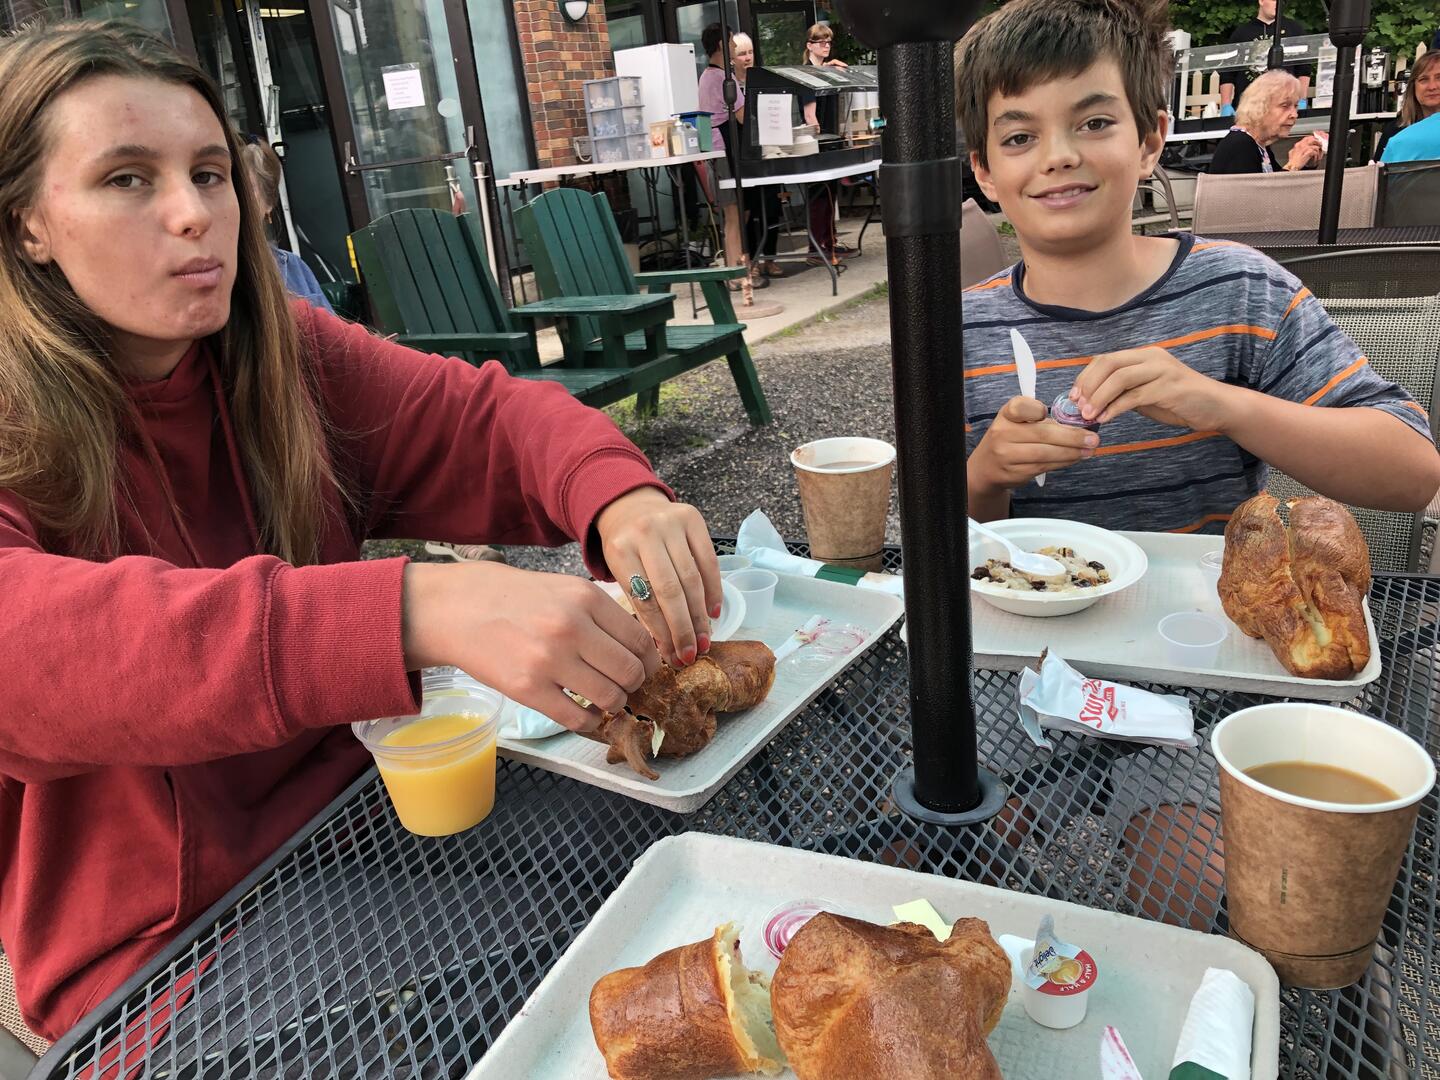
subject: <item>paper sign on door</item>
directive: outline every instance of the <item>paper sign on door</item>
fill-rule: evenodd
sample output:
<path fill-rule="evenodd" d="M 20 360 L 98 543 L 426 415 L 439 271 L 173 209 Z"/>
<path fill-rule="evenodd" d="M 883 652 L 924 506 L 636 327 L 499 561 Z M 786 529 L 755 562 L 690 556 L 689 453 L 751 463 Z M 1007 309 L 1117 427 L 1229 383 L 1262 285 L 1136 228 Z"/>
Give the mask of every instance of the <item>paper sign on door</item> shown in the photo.
<path fill-rule="evenodd" d="M 424 86 L 421 72 L 417 63 L 382 68 L 382 74 L 388 109 L 392 111 L 402 109 L 421 107 L 425 106 Z"/>

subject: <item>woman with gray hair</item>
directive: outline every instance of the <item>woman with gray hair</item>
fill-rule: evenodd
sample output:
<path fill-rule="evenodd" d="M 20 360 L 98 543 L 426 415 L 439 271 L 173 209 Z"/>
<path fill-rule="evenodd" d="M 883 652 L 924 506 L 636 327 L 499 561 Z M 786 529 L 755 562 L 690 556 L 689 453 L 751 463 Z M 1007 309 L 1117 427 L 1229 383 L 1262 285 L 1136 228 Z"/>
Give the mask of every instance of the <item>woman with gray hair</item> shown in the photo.
<path fill-rule="evenodd" d="M 1285 70 L 1273 69 L 1260 76 L 1246 89 L 1236 110 L 1234 126 L 1217 147 L 1208 170 L 1212 173 L 1231 174 L 1279 171 L 1282 167 L 1271 149 L 1272 144 L 1289 134 L 1298 117 L 1297 105 L 1301 91 L 1300 80 Z M 1324 147 L 1314 135 L 1308 135 L 1293 146 L 1283 167 L 1287 172 L 1317 166 L 1324 158 Z"/>

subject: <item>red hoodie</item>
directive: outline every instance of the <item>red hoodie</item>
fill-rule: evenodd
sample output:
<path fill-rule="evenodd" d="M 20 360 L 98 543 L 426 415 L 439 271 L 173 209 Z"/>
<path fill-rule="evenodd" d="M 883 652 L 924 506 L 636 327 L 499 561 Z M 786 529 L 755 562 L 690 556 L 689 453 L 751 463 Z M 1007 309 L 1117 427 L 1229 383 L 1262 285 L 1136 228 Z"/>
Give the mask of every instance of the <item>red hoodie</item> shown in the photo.
<path fill-rule="evenodd" d="M 644 457 L 603 414 L 579 405 L 559 386 L 511 378 L 497 362 L 480 367 L 418 354 L 299 304 L 301 332 L 318 364 L 324 409 L 343 442 L 337 461 L 362 504 L 324 537 L 322 565 L 297 569 L 257 551 L 252 507 L 206 349 L 193 348 L 167 379 L 132 388 L 148 436 L 121 443 L 120 558 L 101 564 L 42 549 L 22 500 L 0 491 L 0 656 L 5 658 L 0 719 L 0 940 L 12 962 L 25 1021 L 44 1037 L 57 1038 L 332 799 L 369 761 L 344 724 L 414 711 L 417 703 L 400 644 L 402 559 L 356 562 L 365 537 L 414 537 L 464 542 L 555 544 L 583 537 L 587 564 L 599 575 L 606 569 L 591 526 L 603 506 L 629 490 L 659 483 Z M 179 529 L 163 487 L 168 480 L 185 524 Z"/>

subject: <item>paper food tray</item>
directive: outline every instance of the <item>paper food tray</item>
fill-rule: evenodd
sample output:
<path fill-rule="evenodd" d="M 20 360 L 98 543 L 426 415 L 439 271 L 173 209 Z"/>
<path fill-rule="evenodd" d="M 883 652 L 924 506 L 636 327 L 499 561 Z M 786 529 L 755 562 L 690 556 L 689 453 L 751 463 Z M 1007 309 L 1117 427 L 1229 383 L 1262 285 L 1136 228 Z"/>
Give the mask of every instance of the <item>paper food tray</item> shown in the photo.
<path fill-rule="evenodd" d="M 880 923 L 894 922 L 893 905 L 924 897 L 947 922 L 967 915 L 986 919 L 993 935 L 1033 937 L 1042 914 L 1053 914 L 1058 935 L 1092 953 L 1101 971 L 1084 1022 L 1061 1032 L 1036 1025 L 1024 1012 L 1017 983 L 989 1043 L 1006 1080 L 1052 1080 L 1095 1075 L 1102 1028 L 1111 1023 L 1121 1032 L 1143 1076 L 1163 1079 L 1168 1073 L 1189 1002 L 1207 967 L 1228 967 L 1251 987 L 1257 1000 L 1251 1059 L 1253 1080 L 1272 1080 L 1279 1075 L 1279 983 L 1262 956 L 1230 939 L 1043 898 L 896 868 L 729 838 L 687 834 L 659 841 L 641 858 L 471 1072 L 467 1080 L 606 1080 L 607 1074 L 588 1021 L 588 998 L 592 985 L 610 970 L 643 964 L 662 951 L 706 938 L 718 924 L 733 920 L 739 926 L 746 965 L 773 973 L 776 963 L 761 942 L 764 917 L 778 905 L 801 898 L 822 897 L 846 914 Z"/>
<path fill-rule="evenodd" d="M 1364 608 L 1370 643 L 1370 661 L 1354 679 L 1342 681 L 1303 679 L 1286 672 L 1265 642 L 1247 637 L 1220 611 L 1198 563 L 1203 554 L 1223 548 L 1222 537 L 1123 532 L 1144 550 L 1150 563 L 1146 575 L 1131 588 L 1104 598 L 1081 612 L 1053 618 L 1032 618 L 1003 612 L 972 593 L 972 628 L 976 667 L 1003 670 L 1031 668 L 1047 646 L 1085 675 L 1121 681 L 1143 681 L 1198 688 L 1209 688 L 1329 701 L 1350 701 L 1381 674 L 1380 650 L 1368 602 Z M 1226 621 L 1231 631 L 1213 668 L 1200 669 L 1177 667 L 1168 662 L 1156 627 L 1160 619 L 1172 612 L 1201 609 Z"/>
<path fill-rule="evenodd" d="M 835 657 L 819 674 L 804 674 L 785 664 L 778 667 L 775 682 L 766 701 L 745 712 L 721 715 L 715 739 L 698 753 L 682 758 L 659 758 L 650 763 L 661 778 L 652 782 L 635 773 L 626 763 L 606 764 L 607 745 L 566 732 L 540 740 L 499 739 L 498 751 L 501 755 L 677 812 L 689 814 L 700 807 L 846 667 L 870 649 L 903 612 L 903 602 L 898 597 L 849 585 L 781 574 L 772 615 L 764 624 L 739 628 L 732 637 L 737 640 L 761 640 L 775 650 L 813 615 L 820 614 L 839 624 L 850 623 L 867 631 L 866 641 L 850 654 Z"/>

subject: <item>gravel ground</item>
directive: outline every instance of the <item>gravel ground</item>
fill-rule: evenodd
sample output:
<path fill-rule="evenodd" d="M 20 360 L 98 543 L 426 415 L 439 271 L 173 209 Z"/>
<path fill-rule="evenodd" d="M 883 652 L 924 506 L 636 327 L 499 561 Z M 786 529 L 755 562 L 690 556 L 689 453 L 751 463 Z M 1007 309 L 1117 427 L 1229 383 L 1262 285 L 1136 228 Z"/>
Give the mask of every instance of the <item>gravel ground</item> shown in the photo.
<path fill-rule="evenodd" d="M 839 435 L 865 435 L 893 441 L 894 423 L 891 394 L 888 306 L 883 296 L 874 296 L 758 345 L 752 351 L 775 421 L 759 429 L 749 425 L 727 365 L 715 362 L 663 385 L 658 416 L 646 423 L 637 423 L 629 402 L 606 410 L 649 457 L 658 475 L 701 511 L 714 534 L 733 535 L 745 515 L 758 508 L 765 510 L 785 538 L 804 538 L 804 524 L 789 453 L 807 440 Z M 577 544 L 555 549 L 508 546 L 505 554 L 512 565 L 557 572 L 584 573 Z M 418 559 L 433 559 L 417 541 L 373 541 L 366 545 L 367 558 L 403 553 Z M 886 540 L 899 542 L 898 523 L 893 501 Z"/>
<path fill-rule="evenodd" d="M 814 321 L 781 333 L 751 348 L 775 422 L 757 429 L 748 423 L 726 364 L 716 362 L 663 385 L 659 415 L 647 423 L 637 423 L 631 404 L 624 403 L 606 410 L 649 457 L 658 475 L 701 511 L 714 535 L 734 535 L 745 515 L 762 508 L 785 538 L 804 539 L 804 522 L 789 455 L 794 448 L 813 439 L 844 435 L 864 435 L 894 442 L 894 422 L 891 378 L 889 311 L 883 288 Z M 585 573 L 576 544 L 557 549 L 510 547 L 505 552 L 511 565 L 556 572 Z M 377 541 L 366 545 L 367 558 L 402 553 L 418 559 L 433 559 L 417 541 Z M 886 541 L 900 541 L 896 499 L 892 498 Z M 1013 253 L 1013 237 L 1003 236 L 1007 248 Z"/>

